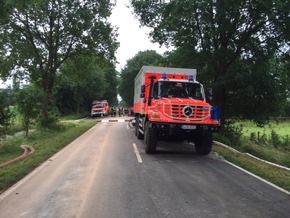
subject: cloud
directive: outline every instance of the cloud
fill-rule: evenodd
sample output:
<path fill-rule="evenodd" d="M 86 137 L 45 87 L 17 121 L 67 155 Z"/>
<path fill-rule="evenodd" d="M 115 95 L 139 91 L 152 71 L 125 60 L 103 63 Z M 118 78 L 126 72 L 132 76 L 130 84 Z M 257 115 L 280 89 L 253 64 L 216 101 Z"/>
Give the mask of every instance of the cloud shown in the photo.
<path fill-rule="evenodd" d="M 124 67 L 127 61 L 132 58 L 140 51 L 151 50 L 155 50 L 157 53 L 162 54 L 166 51 L 166 46 L 161 47 L 156 43 L 152 43 L 149 38 L 150 29 L 145 27 L 140 27 L 139 20 L 135 19 L 132 13 L 132 9 L 126 6 L 130 4 L 128 0 L 119 0 L 113 10 L 111 16 L 109 20 L 113 25 L 119 28 L 118 33 L 119 31 L 118 41 L 120 42 L 120 46 L 117 51 L 116 56 L 117 60 L 119 63 L 117 66 L 117 70 L 120 71 L 120 69 Z"/>

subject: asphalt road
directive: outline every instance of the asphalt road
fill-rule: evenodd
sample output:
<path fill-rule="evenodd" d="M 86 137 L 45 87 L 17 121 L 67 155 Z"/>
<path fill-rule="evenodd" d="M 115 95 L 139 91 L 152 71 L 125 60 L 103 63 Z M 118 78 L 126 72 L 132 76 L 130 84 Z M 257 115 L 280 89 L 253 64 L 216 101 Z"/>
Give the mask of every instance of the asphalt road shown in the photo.
<path fill-rule="evenodd" d="M 7 191 L 0 195 L 0 218 L 38 218 L 47 217 L 56 218 L 61 217 L 68 218 L 73 217 L 90 218 L 175 218 L 244 217 L 248 218 L 257 217 L 280 217 L 290 217 L 290 196 L 230 165 L 217 155 L 200 156 L 196 154 L 193 146 L 185 143 L 169 143 L 162 142 L 157 154 L 151 155 L 145 154 L 143 141 L 136 138 L 132 129 L 128 128 L 127 122 L 102 122 L 92 128 Z"/>

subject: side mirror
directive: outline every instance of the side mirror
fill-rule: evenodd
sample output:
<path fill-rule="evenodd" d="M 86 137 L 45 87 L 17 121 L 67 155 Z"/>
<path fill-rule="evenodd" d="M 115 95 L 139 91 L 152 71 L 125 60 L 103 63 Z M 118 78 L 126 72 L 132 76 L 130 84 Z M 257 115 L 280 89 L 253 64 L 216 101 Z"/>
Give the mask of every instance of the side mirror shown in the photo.
<path fill-rule="evenodd" d="M 144 98 L 145 96 L 145 85 L 141 85 L 141 89 L 140 98 Z"/>
<path fill-rule="evenodd" d="M 145 93 L 145 85 L 141 85 L 141 93 Z"/>
<path fill-rule="evenodd" d="M 213 99 L 212 88 L 208 88 L 207 91 L 206 96 L 207 94 L 207 98 L 211 101 Z"/>

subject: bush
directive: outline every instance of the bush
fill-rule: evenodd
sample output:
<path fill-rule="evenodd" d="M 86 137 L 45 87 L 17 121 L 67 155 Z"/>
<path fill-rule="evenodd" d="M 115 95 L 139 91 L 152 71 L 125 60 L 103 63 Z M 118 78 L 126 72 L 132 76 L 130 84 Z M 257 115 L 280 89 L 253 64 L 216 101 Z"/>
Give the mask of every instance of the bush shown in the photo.
<path fill-rule="evenodd" d="M 284 116 L 286 117 L 290 117 L 290 101 L 287 101 L 284 109 Z"/>
<path fill-rule="evenodd" d="M 227 120 L 225 124 L 225 130 L 223 136 L 224 134 L 224 137 L 228 138 L 228 139 L 231 143 L 232 144 L 236 145 L 240 145 L 241 141 L 242 133 L 243 128 L 242 125 L 238 125 L 237 126 L 236 121 L 232 120 Z"/>
<path fill-rule="evenodd" d="M 10 126 L 10 120 L 11 120 L 13 115 L 11 111 L 10 112 L 9 104 L 7 100 L 7 93 L 6 91 L 2 91 L 1 93 L 0 91 L 0 138 L 5 137 L 6 133 L 7 135 L 9 124 Z"/>
<path fill-rule="evenodd" d="M 251 132 L 250 135 L 250 141 L 256 144 L 270 146 L 268 147 L 273 147 L 277 149 L 285 149 L 290 150 L 290 140 L 289 135 L 284 136 L 284 137 L 279 135 L 279 134 L 272 129 L 271 132 L 270 136 L 268 136 L 264 133 L 260 135 L 260 133 L 259 131 L 257 136 L 254 132 Z"/>

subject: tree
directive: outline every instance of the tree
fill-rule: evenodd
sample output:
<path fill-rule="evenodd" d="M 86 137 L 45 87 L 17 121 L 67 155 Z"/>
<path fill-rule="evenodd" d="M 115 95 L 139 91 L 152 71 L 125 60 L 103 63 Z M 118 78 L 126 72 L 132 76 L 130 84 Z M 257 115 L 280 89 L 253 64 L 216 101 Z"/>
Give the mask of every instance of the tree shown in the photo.
<path fill-rule="evenodd" d="M 61 112 L 66 114 L 74 112 L 78 113 L 81 111 L 85 111 L 89 110 L 93 99 L 98 99 L 102 98 L 108 86 L 105 76 L 105 69 L 111 64 L 106 60 L 97 56 L 87 55 L 79 55 L 68 59 L 61 69 L 60 74 L 58 78 L 58 84 L 56 88 L 55 94 L 56 102 L 58 108 Z"/>
<path fill-rule="evenodd" d="M 24 129 L 26 138 L 28 136 L 29 128 L 32 121 L 38 117 L 40 104 L 42 97 L 41 92 L 39 92 L 39 88 L 36 87 L 32 85 L 29 85 L 17 90 L 16 92 L 14 101 L 17 108 L 22 118 L 22 122 Z"/>
<path fill-rule="evenodd" d="M 121 75 L 121 81 L 119 89 L 119 93 L 123 100 L 123 101 L 132 106 L 134 102 L 134 80 L 136 76 L 142 67 L 143 66 L 158 66 L 158 63 L 162 60 L 162 56 L 152 50 L 146 50 L 148 51 L 139 52 L 131 59 L 128 60 L 126 65 L 123 70 L 122 68 Z"/>
<path fill-rule="evenodd" d="M 9 18 L 1 20 L 0 39 L 1 62 L 5 67 L 9 66 L 9 70 L 0 73 L 3 78 L 11 77 L 25 79 L 37 85 L 42 89 L 44 96 L 41 106 L 41 117 L 48 121 L 48 108 L 52 101 L 52 92 L 59 69 L 68 58 L 81 54 L 96 54 L 105 57 L 110 60 L 114 60 L 114 53 L 118 45 L 116 42 L 116 32 L 111 25 L 107 22 L 107 18 L 110 16 L 113 5 L 112 1 L 101 1 L 97 0 L 89 1 L 67 0 L 37 0 L 23 1 L 11 0 L 9 6 Z"/>
<path fill-rule="evenodd" d="M 201 1 L 195 0 L 191 1 L 185 0 L 157 1 L 145 1 L 131 0 L 131 4 L 137 17 L 142 25 L 152 28 L 150 35 L 153 42 L 157 42 L 161 44 L 171 45 L 177 48 L 181 48 L 198 51 L 199 57 L 203 64 L 203 68 L 199 72 L 206 74 L 208 82 L 214 88 L 214 105 L 220 105 L 222 110 L 221 123 L 222 127 L 224 126 L 226 110 L 226 104 L 228 97 L 228 83 L 225 82 L 231 66 L 242 58 L 247 59 L 260 56 L 272 56 L 284 42 L 282 28 L 276 24 L 278 18 L 284 19 L 290 16 L 285 16 L 286 12 L 280 15 L 279 10 L 289 4 L 287 0 L 276 2 L 268 0 L 260 0 L 256 1 L 250 0 L 241 1 L 229 0 L 209 0 Z M 279 20 L 279 25 L 283 22 Z"/>
<path fill-rule="evenodd" d="M 9 107 L 8 92 L 8 90 L 0 90 L 0 138 L 3 137 L 5 137 L 6 134 L 9 126 L 10 125 L 10 121 L 13 115 Z"/>
<path fill-rule="evenodd" d="M 0 20 L 7 19 L 9 12 L 10 9 L 8 5 L 7 0 L 0 0 Z"/>
<path fill-rule="evenodd" d="M 281 63 L 280 58 L 275 57 L 275 58 L 266 59 L 263 57 L 258 58 L 260 59 L 241 60 L 229 69 L 226 83 L 229 85 L 228 90 L 230 90 L 227 101 L 228 117 L 236 117 L 254 120 L 257 124 L 262 125 L 270 119 L 270 117 L 277 117 L 283 115 L 283 110 L 287 100 L 287 84 L 290 82 L 286 80 L 283 74 L 285 74 L 284 64 Z"/>
<path fill-rule="evenodd" d="M 117 85 L 118 87 L 117 73 L 115 69 L 115 67 L 111 66 L 113 67 L 109 67 L 105 69 L 104 68 L 105 74 L 105 80 L 107 84 L 107 87 L 103 96 L 103 99 L 108 101 L 110 105 L 117 105 L 118 101 L 117 96 Z"/>

